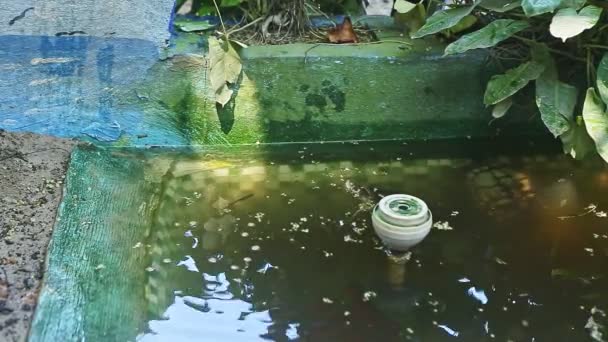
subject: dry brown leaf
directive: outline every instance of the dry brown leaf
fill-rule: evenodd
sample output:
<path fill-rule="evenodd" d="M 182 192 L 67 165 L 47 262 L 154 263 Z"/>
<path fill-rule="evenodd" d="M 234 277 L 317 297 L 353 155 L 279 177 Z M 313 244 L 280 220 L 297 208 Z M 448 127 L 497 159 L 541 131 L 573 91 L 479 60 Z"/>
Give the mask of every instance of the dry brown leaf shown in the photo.
<path fill-rule="evenodd" d="M 328 38 L 330 43 L 342 44 L 343 43 L 358 43 L 359 41 L 358 37 L 353 29 L 352 23 L 349 17 L 345 17 L 343 23 L 338 25 L 334 28 L 330 29 L 328 32 Z"/>

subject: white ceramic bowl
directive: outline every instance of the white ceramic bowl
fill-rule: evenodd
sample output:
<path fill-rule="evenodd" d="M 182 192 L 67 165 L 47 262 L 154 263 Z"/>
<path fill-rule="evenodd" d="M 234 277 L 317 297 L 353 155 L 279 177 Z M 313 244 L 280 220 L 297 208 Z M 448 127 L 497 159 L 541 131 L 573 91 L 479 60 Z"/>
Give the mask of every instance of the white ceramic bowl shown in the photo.
<path fill-rule="evenodd" d="M 401 251 L 406 251 L 423 240 L 428 234 L 432 226 L 432 215 L 425 202 L 418 198 L 410 195 L 397 194 L 384 197 L 374 208 L 372 214 L 372 222 L 375 232 L 386 246 L 392 250 Z"/>

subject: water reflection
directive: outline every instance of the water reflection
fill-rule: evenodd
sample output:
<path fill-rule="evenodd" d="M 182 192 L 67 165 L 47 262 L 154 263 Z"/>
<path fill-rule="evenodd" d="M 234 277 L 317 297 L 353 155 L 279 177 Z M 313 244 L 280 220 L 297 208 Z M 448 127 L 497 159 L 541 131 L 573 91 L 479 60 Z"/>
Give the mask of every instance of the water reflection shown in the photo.
<path fill-rule="evenodd" d="M 145 342 L 154 341 L 249 341 L 265 340 L 262 336 L 266 334 L 273 321 L 269 314 L 268 310 L 259 312 L 252 311 L 252 304 L 242 300 L 203 299 L 189 296 L 176 296 L 175 301 L 166 311 L 162 320 L 154 320 L 149 323 L 150 332 L 140 335 L 136 340 Z M 289 333 L 292 338 L 297 338 L 297 328 Z"/>
<path fill-rule="evenodd" d="M 333 340 L 366 341 L 375 339 L 437 341 L 455 338 L 474 341 L 490 338 L 521 340 L 585 340 L 593 330 L 606 306 L 608 237 L 603 218 L 593 214 L 608 209 L 608 203 L 596 183 L 604 169 L 601 164 L 576 165 L 566 157 L 489 157 L 477 159 L 420 159 L 397 147 L 372 156 L 374 148 L 350 145 L 336 151 L 328 147 L 289 147 L 286 154 L 266 150 L 265 161 L 249 154 L 206 153 L 202 163 L 197 157 L 163 157 L 148 160 L 151 172 L 159 174 L 158 165 L 166 165 L 159 188 L 159 207 L 149 242 L 154 271 L 149 273 L 147 296 L 150 315 L 149 332 L 141 334 L 140 339 L 223 340 Z M 443 223 L 409 254 L 395 255 L 385 250 L 375 237 L 365 208 L 383 195 L 395 192 L 415 193 L 432 206 L 435 217 Z M 593 213 L 581 215 L 587 202 L 595 205 Z M 178 260 L 172 264 L 161 263 L 163 259 Z"/>

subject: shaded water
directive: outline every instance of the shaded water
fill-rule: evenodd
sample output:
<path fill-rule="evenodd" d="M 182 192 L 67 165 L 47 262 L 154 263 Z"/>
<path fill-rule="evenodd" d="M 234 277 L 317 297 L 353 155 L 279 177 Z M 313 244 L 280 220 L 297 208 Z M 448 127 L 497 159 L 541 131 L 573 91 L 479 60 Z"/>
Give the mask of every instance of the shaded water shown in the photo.
<path fill-rule="evenodd" d="M 163 154 L 147 160 L 149 176 L 163 175 L 158 189 L 159 201 L 150 238 L 133 248 L 145 248 L 151 258 L 145 290 L 149 315 L 148 327 L 137 338 L 142 341 L 242 341 L 263 340 L 344 341 L 395 340 L 438 341 L 444 340 L 583 341 L 600 336 L 604 310 L 608 310 L 608 220 L 604 211 L 608 211 L 608 169 L 600 162 L 579 163 L 533 146 L 493 146 L 489 143 L 458 143 L 413 145 L 390 143 L 382 144 L 331 144 L 241 148 L 193 155 Z M 383 195 L 407 192 L 425 199 L 438 223 L 426 240 L 406 255 L 392 256 L 376 239 L 371 226 L 370 209 Z"/>

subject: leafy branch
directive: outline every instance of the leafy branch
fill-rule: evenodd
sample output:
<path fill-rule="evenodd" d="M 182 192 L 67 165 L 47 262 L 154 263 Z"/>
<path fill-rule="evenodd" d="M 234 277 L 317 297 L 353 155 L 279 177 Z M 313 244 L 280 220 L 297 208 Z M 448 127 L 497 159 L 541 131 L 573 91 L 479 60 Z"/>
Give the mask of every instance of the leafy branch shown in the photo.
<path fill-rule="evenodd" d="M 495 119 L 503 117 L 510 109 L 514 96 L 530 83 L 534 83 L 535 89 L 534 99 L 546 128 L 556 137 L 561 140 L 565 151 L 576 158 L 582 158 L 594 147 L 603 159 L 608 162 L 608 48 L 605 44 L 608 39 L 608 27 L 604 10 L 608 8 L 608 2 L 597 0 L 460 0 L 447 7 L 440 5 L 436 11 L 424 19 L 424 25 L 410 33 L 414 39 L 448 31 L 463 25 L 466 18 L 475 17 L 474 24 L 466 26 L 468 31 L 473 27 L 479 27 L 476 31 L 462 34 L 462 30 L 456 31 L 458 38 L 446 47 L 445 55 L 458 54 L 477 49 L 488 49 L 495 58 L 518 64 L 502 74 L 494 75 L 488 83 L 484 96 L 484 104 L 493 107 L 493 115 Z M 396 0 L 395 10 L 403 14 L 412 13 L 416 5 L 407 5 L 405 0 Z"/>

